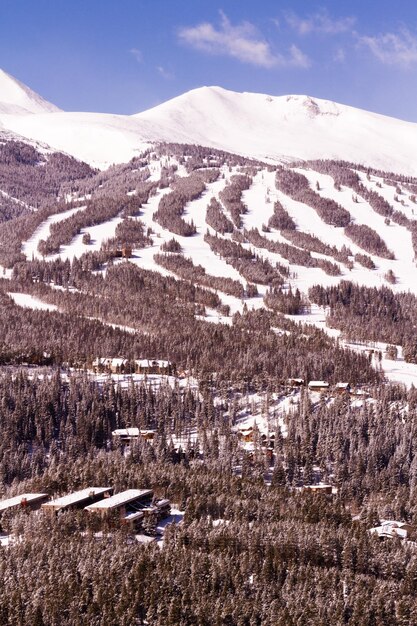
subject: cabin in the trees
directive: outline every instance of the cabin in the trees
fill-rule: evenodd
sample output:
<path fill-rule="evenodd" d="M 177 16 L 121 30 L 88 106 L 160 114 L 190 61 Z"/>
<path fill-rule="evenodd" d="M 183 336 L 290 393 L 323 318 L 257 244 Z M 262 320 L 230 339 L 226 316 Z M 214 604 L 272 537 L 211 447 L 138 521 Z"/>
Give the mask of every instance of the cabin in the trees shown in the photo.
<path fill-rule="evenodd" d="M 350 393 L 351 388 L 350 383 L 346 382 L 339 382 L 335 385 L 335 389 L 334 387 L 336 393 L 341 395 Z"/>
<path fill-rule="evenodd" d="M 149 359 L 140 359 L 134 361 L 135 367 L 135 373 L 144 374 L 153 374 L 170 375 L 173 370 L 173 366 L 171 362 L 167 360 Z"/>
<path fill-rule="evenodd" d="M 305 385 L 305 383 L 304 379 L 300 378 L 289 378 L 287 382 L 288 386 L 293 387 L 301 387 Z"/>
<path fill-rule="evenodd" d="M 127 359 L 119 358 L 96 358 L 92 364 L 94 373 L 108 373 L 121 374 L 131 372 L 131 368 Z"/>
<path fill-rule="evenodd" d="M 316 493 L 326 495 L 331 495 L 333 489 L 332 485 L 326 484 L 316 484 L 312 485 L 304 485 L 302 489 L 303 491 Z"/>
<path fill-rule="evenodd" d="M 163 375 L 169 375 L 175 370 L 171 362 L 166 360 L 150 359 L 140 359 L 132 361 L 123 358 L 101 357 L 94 360 L 92 364 L 93 370 L 96 373 L 129 374 L 134 373 L 146 375 L 156 374 Z"/>
<path fill-rule="evenodd" d="M 352 396 L 364 399 L 369 397 L 370 393 L 365 390 L 360 388 L 351 388 L 350 391 L 350 395 L 352 395 Z"/>
<path fill-rule="evenodd" d="M 239 440 L 243 443 L 252 443 L 254 440 L 254 428 L 251 426 L 248 426 L 244 427 L 238 427 L 237 429 L 237 433 Z"/>
<path fill-rule="evenodd" d="M 324 381 L 310 381 L 308 384 L 308 389 L 311 391 L 316 391 L 320 392 L 329 390 L 330 385 L 328 382 Z"/>
<path fill-rule="evenodd" d="M 79 491 L 74 492 L 50 501 L 42 505 L 42 510 L 45 511 L 55 513 L 59 513 L 70 510 L 79 510 L 89 505 L 110 497 L 112 493 L 112 488 L 106 487 L 89 487 Z"/>
<path fill-rule="evenodd" d="M 130 258 L 132 255 L 132 247 L 126 244 L 125 244 L 119 248 L 117 248 L 113 251 L 112 255 L 116 258 Z"/>
<path fill-rule="evenodd" d="M 43 493 L 26 493 L 0 501 L 0 530 L 1 528 L 1 518 L 5 512 L 20 510 L 24 512 L 28 512 L 34 510 L 39 509 L 42 503 L 48 499 L 48 495 Z"/>
<path fill-rule="evenodd" d="M 156 429 L 142 429 L 135 427 L 128 427 L 130 428 L 118 429 L 112 432 L 112 436 L 115 441 L 121 444 L 125 445 L 129 445 L 141 439 L 148 442 L 153 443 L 156 432 Z"/>
<path fill-rule="evenodd" d="M 414 529 L 411 525 L 404 522 L 393 521 L 387 520 L 382 520 L 381 525 L 370 529 L 369 533 L 375 534 L 381 539 L 389 539 L 398 538 L 406 540 L 410 538 L 410 533 L 412 533 Z"/>
<path fill-rule="evenodd" d="M 144 519 L 148 516 L 154 515 L 157 521 L 166 518 L 170 513 L 170 501 L 165 499 L 155 501 L 153 491 L 149 489 L 129 489 L 104 500 L 87 506 L 85 510 L 92 514 L 98 515 L 108 523 L 117 525 L 119 524 L 128 525 L 132 530 L 136 530 L 142 527 Z"/>

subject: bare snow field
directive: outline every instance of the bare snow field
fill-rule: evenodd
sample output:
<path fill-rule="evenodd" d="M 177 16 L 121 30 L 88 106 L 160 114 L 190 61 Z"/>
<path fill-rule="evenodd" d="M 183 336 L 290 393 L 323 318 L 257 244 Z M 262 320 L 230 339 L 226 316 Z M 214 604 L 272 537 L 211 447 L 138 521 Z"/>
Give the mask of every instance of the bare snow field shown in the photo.
<path fill-rule="evenodd" d="M 311 308 L 311 313 L 303 315 L 287 315 L 287 317 L 293 321 L 312 325 L 322 330 L 332 337 L 338 339 L 341 345 L 354 351 L 367 353 L 371 357 L 374 368 L 381 368 L 386 378 L 392 382 L 405 384 L 409 389 L 412 385 L 417 388 L 417 364 L 408 363 L 404 360 L 401 346 L 396 346 L 398 353 L 398 357 L 394 360 L 387 358 L 386 353 L 388 344 L 383 342 L 355 342 L 347 341 L 342 338 L 339 330 L 329 327 L 326 322 L 326 315 L 324 309 L 313 304 Z M 381 352 L 382 358 L 378 358 Z"/>
<path fill-rule="evenodd" d="M 17 292 L 9 292 L 8 294 L 13 300 L 16 304 L 22 307 L 31 309 L 35 310 L 54 311 L 58 311 L 58 306 L 44 302 L 38 298 L 28 294 Z"/>
<path fill-rule="evenodd" d="M 42 255 L 38 252 L 38 245 L 41 240 L 45 240 L 49 237 L 50 231 L 50 227 L 52 224 L 60 222 L 70 217 L 77 212 L 86 208 L 86 206 L 75 208 L 53 215 L 48 218 L 37 228 L 33 234 L 22 246 L 22 253 L 26 256 L 28 260 L 35 259 L 43 259 Z"/>
<path fill-rule="evenodd" d="M 202 145 L 260 159 L 281 162 L 320 158 L 326 153 L 328 159 L 339 159 L 371 165 L 380 169 L 401 171 L 405 174 L 417 174 L 417 124 L 403 121 L 329 101 L 302 95 L 273 96 L 265 94 L 233 92 L 216 86 L 197 88 L 134 116 L 62 111 L 5 72 L 0 71 L 0 125 L 3 130 L 16 136 L 49 144 L 53 149 L 62 151 L 103 169 L 112 164 L 126 162 L 153 143 L 164 141 Z"/>

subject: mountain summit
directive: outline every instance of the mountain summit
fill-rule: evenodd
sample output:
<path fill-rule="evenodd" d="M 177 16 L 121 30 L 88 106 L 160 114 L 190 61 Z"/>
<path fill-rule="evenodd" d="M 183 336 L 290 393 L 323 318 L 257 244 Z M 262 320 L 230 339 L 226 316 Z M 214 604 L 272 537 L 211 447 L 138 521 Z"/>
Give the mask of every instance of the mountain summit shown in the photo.
<path fill-rule="evenodd" d="M 272 96 L 267 94 L 239 93 L 216 87 L 203 87 L 192 90 L 153 108 L 132 116 L 95 113 L 73 113 L 61 111 L 5 72 L 0 72 L 0 126 L 6 131 L 47 144 L 56 150 L 65 152 L 96 167 L 104 169 L 114 163 L 126 162 L 152 144 L 160 142 L 191 144 L 214 148 L 261 160 L 281 163 L 314 159 L 331 159 L 348 161 L 408 175 L 417 175 L 417 124 L 396 119 L 305 95 Z"/>
<path fill-rule="evenodd" d="M 134 115 L 135 119 L 152 126 L 154 133 L 159 139 L 210 146 L 261 159 L 271 159 L 275 161 L 291 161 L 299 159 L 338 159 L 370 165 L 381 168 L 417 174 L 417 124 L 403 121 L 344 105 L 304 95 L 271 96 L 266 94 L 248 93 L 238 93 L 218 87 L 204 87 L 191 91 L 147 111 Z"/>
<path fill-rule="evenodd" d="M 0 70 L 0 113 L 4 114 L 21 115 L 56 112 L 60 111 L 60 109 L 47 101 L 28 87 L 1 69 Z"/>

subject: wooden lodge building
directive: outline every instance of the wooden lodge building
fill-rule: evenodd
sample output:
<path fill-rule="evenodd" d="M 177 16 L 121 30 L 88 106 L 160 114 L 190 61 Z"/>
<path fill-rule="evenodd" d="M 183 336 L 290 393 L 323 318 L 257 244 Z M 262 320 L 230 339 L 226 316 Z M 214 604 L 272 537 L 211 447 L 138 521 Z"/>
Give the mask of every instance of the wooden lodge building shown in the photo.
<path fill-rule="evenodd" d="M 302 378 L 289 378 L 287 381 L 287 386 L 294 388 L 299 387 L 303 387 L 305 384 L 305 380 Z"/>
<path fill-rule="evenodd" d="M 25 493 L 20 495 L 9 498 L 0 502 L 0 531 L 1 529 L 1 518 L 4 513 L 11 511 L 15 511 L 19 510 L 25 512 L 36 510 L 40 508 L 41 504 L 47 500 L 49 496 L 43 493 Z"/>
<path fill-rule="evenodd" d="M 4 530 L 1 525 L 3 515 L 11 511 L 23 511 L 27 512 L 41 509 L 44 513 L 58 516 L 68 511 L 85 511 L 89 514 L 95 516 L 89 518 L 91 522 L 94 520 L 99 525 L 109 528 L 114 528 L 125 524 L 135 533 L 142 528 L 142 523 L 149 515 L 151 523 L 158 522 L 171 514 L 171 505 L 169 499 L 155 499 L 153 489 L 130 489 L 113 495 L 113 489 L 109 487 L 88 487 L 52 500 L 48 501 L 48 494 L 42 493 L 31 494 L 27 493 L 0 501 L 0 531 Z"/>
<path fill-rule="evenodd" d="M 129 427 L 122 429 L 117 429 L 112 432 L 112 438 L 118 443 L 125 445 L 129 445 L 141 439 L 150 443 L 153 443 L 155 437 L 156 431 L 155 429 L 141 429 L 137 427 Z"/>
<path fill-rule="evenodd" d="M 170 504 L 169 500 L 163 499 L 154 501 L 153 491 L 149 489 L 129 489 L 95 503 L 87 506 L 85 510 L 92 514 L 98 515 L 103 519 L 107 519 L 114 523 L 118 522 L 129 525 L 134 530 L 140 529 L 143 521 L 146 516 L 155 514 L 158 521 L 167 517 L 170 513 Z"/>
<path fill-rule="evenodd" d="M 320 391 L 318 392 L 324 391 L 328 391 L 330 387 L 329 383 L 325 381 L 310 381 L 308 384 L 308 389 L 311 391 Z"/>
<path fill-rule="evenodd" d="M 65 511 L 82 509 L 89 505 L 110 497 L 113 491 L 111 487 L 89 487 L 82 490 L 75 492 L 66 495 L 42 504 L 42 510 L 45 511 L 57 514 Z"/>
<path fill-rule="evenodd" d="M 410 539 L 410 535 L 415 535 L 415 528 L 411 525 L 405 522 L 394 521 L 388 520 L 383 520 L 379 526 L 370 529 L 369 532 L 378 536 L 381 540 L 388 539 L 398 538 L 404 540 Z"/>
<path fill-rule="evenodd" d="M 171 375 L 175 369 L 171 362 L 166 360 L 150 359 L 141 359 L 131 361 L 127 359 L 119 358 L 103 357 L 105 358 L 97 358 L 93 361 L 92 366 L 94 373 L 130 374 L 138 374 L 149 375 L 153 374 L 166 375 Z"/>
<path fill-rule="evenodd" d="M 324 391 L 331 391 L 336 394 L 340 395 L 347 394 L 352 394 L 353 391 L 349 382 L 338 382 L 333 385 L 326 381 L 317 381 L 313 380 L 308 382 L 307 387 L 309 391 L 323 392 Z M 289 378 L 286 382 L 286 386 L 291 388 L 295 388 L 304 387 L 306 384 L 305 380 L 301 378 Z"/>
<path fill-rule="evenodd" d="M 112 251 L 112 256 L 115 258 L 131 258 L 132 256 L 132 247 L 126 244 L 125 244 L 120 247 L 113 250 Z"/>
<path fill-rule="evenodd" d="M 332 485 L 328 484 L 313 484 L 311 485 L 305 485 L 302 487 L 302 491 L 306 492 L 310 492 L 319 494 L 328 495 L 332 495 L 333 491 L 333 489 Z"/>

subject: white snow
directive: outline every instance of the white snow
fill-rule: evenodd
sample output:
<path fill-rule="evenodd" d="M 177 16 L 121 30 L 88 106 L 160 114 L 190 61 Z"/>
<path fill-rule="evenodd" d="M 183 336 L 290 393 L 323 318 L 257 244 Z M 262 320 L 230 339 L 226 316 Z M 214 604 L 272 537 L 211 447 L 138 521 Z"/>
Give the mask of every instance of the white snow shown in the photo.
<path fill-rule="evenodd" d="M 49 237 L 51 224 L 60 222 L 68 218 L 75 213 L 86 208 L 86 206 L 80 207 L 70 209 L 61 213 L 56 214 L 49 217 L 37 228 L 33 234 L 22 246 L 22 253 L 26 256 L 28 260 L 35 259 L 42 259 L 42 255 L 38 251 L 38 245 L 41 240 L 45 240 Z"/>
<path fill-rule="evenodd" d="M 74 492 L 50 501 L 46 503 L 46 507 L 66 507 L 83 501 L 94 495 L 104 494 L 112 489 L 109 487 L 87 487 L 87 488 Z"/>
<path fill-rule="evenodd" d="M 300 390 L 296 389 L 289 393 L 279 394 L 275 393 L 270 395 L 267 405 L 265 394 L 250 394 L 247 398 L 243 397 L 240 401 L 240 408 L 235 426 L 232 428 L 236 432 L 247 431 L 256 427 L 260 433 L 266 435 L 274 433 L 279 429 L 283 437 L 287 437 L 288 432 L 287 421 L 293 410 L 298 406 L 300 399 Z M 249 448 L 253 445 L 248 443 Z"/>
<path fill-rule="evenodd" d="M 69 244 L 61 246 L 60 252 L 54 255 L 47 256 L 49 261 L 59 257 L 63 261 L 81 257 L 85 253 L 91 251 L 99 251 L 103 243 L 114 236 L 117 225 L 123 220 L 119 216 L 107 221 L 91 227 L 82 228 L 82 230 Z M 89 244 L 84 244 L 82 240 L 84 233 L 90 233 L 91 240 Z"/>
<path fill-rule="evenodd" d="M 22 207 L 27 208 L 33 211 L 34 211 L 38 210 L 36 208 L 12 196 L 3 190 L 0 190 L 0 195 L 11 200 L 15 203 Z"/>
<path fill-rule="evenodd" d="M 152 228 L 154 245 L 143 249 L 134 250 L 134 256 L 130 261 L 145 269 L 156 271 L 164 275 L 175 275 L 158 265 L 153 258 L 156 253 L 161 252 L 160 248 L 163 243 L 175 237 L 180 244 L 186 257 L 191 257 L 195 264 L 203 266 L 208 274 L 233 278 L 242 282 L 242 278 L 238 272 L 222 258 L 214 254 L 210 247 L 203 239 L 207 229 L 213 234 L 213 230 L 208 227 L 205 221 L 206 209 L 211 197 L 216 197 L 225 184 L 224 180 L 220 179 L 214 183 L 207 185 L 207 191 L 198 199 L 186 206 L 184 216 L 185 221 L 193 220 L 197 230 L 197 234 L 191 237 L 182 237 L 162 228 L 159 224 L 153 221 L 153 214 L 157 209 L 161 197 L 171 190 L 166 188 L 150 198 L 148 203 L 144 205 L 141 210 L 142 214 L 139 219 L 148 227 Z M 237 298 L 219 293 L 222 301 L 230 306 L 232 313 L 242 308 L 242 302 Z M 209 321 L 215 321 L 211 315 Z"/>
<path fill-rule="evenodd" d="M 37 113 L 56 112 L 61 109 L 48 102 L 28 87 L 1 69 L 0 70 L 0 114 L 6 114 L 25 115 Z"/>
<path fill-rule="evenodd" d="M 151 109 L 133 116 L 92 113 L 72 113 L 60 112 L 21 85 L 16 93 L 15 80 L 5 74 L 2 81 L 7 87 L 8 94 L 0 111 L 0 123 L 5 129 L 29 138 L 47 143 L 51 146 L 104 169 L 113 163 L 125 162 L 136 156 L 152 143 L 164 141 L 204 145 L 256 158 L 282 162 L 302 159 L 331 158 L 366 164 L 385 170 L 395 170 L 407 174 L 417 174 L 417 124 L 403 121 L 328 101 L 302 95 L 274 96 L 252 93 L 237 93 L 218 87 L 200 87 Z M 38 115 L 22 115 L 28 108 Z"/>
<path fill-rule="evenodd" d="M 173 524 L 182 524 L 185 513 L 186 512 L 176 507 L 171 506 L 171 514 L 159 522 L 156 529 L 160 537 L 157 541 L 159 548 L 162 549 L 164 544 L 164 534 L 167 527 Z"/>
<path fill-rule="evenodd" d="M 5 266 L 0 265 L 0 277 L 11 280 L 10 279 L 12 278 L 13 270 L 9 268 L 3 267 Z"/>
<path fill-rule="evenodd" d="M 14 133 L 43 142 L 103 168 L 113 163 L 126 161 L 159 140 L 205 145 L 275 162 L 316 158 L 332 158 L 367 164 L 385 170 L 417 175 L 417 125 L 307 96 L 268 96 L 264 94 L 236 93 L 217 87 L 205 87 L 193 90 L 154 108 L 134 116 L 62 112 L 7 74 L 0 71 L 0 117 L 1 137 Z M 299 167 L 314 189 L 317 180 L 320 184 L 319 195 L 336 200 L 349 211 L 355 223 L 368 225 L 378 232 L 396 256 L 392 261 L 371 255 L 377 269 L 369 270 L 356 263 L 351 271 L 341 265 L 342 277 L 327 276 L 322 269 L 291 265 L 289 284 L 305 293 L 314 284 L 337 285 L 343 278 L 367 286 L 388 285 L 384 275 L 392 268 L 398 283 L 389 286 L 396 292 L 409 290 L 417 295 L 417 268 L 409 230 L 394 223 L 387 224 L 360 196 L 355 203 L 350 189 L 335 190 L 332 177 Z M 325 243 L 341 248 L 345 244 L 354 254 L 365 252 L 345 236 L 343 229 L 325 224 L 314 209 L 295 201 L 275 189 L 274 172 L 263 169 L 254 177 L 253 185 L 242 194 L 249 211 L 243 216 L 244 228 L 262 228 L 272 214 L 274 201 L 280 200 L 301 231 L 315 235 Z M 208 274 L 245 281 L 236 270 L 215 254 L 204 240 L 205 231 L 214 232 L 205 222 L 206 208 L 211 196 L 219 198 L 219 192 L 236 171 L 225 167 L 221 169 L 224 177 L 207 186 L 207 190 L 200 198 L 185 207 L 184 219 L 195 223 L 198 233 L 192 237 L 174 237 L 181 243 L 185 257 L 191 257 L 194 264 L 203 266 Z M 153 256 L 174 235 L 154 222 L 153 215 L 163 194 L 170 192 L 168 188 L 157 192 L 144 207 L 140 220 L 153 230 L 154 246 L 134 251 L 131 261 L 141 267 L 167 275 L 173 274 L 156 264 Z M 102 224 L 85 229 L 57 254 L 48 258 L 74 259 L 89 250 L 99 250 L 103 242 L 112 236 L 121 218 L 117 217 Z M 410 199 L 411 193 L 403 186 L 397 202 L 395 186 L 385 184 L 381 177 L 358 172 L 363 184 L 381 194 L 393 207 L 412 219 L 417 208 Z M 52 216 L 43 222 L 21 248 L 27 258 L 42 258 L 37 249 L 39 241 L 48 237 L 51 225 L 86 207 L 79 207 Z M 401 354 L 395 362 L 383 357 L 380 365 L 389 379 L 417 385 L 417 366 L 404 363 Z M 296 321 L 314 324 L 353 349 L 370 349 L 368 344 L 353 345 L 343 341 L 338 330 L 327 328 L 324 311 L 313 305 L 311 315 L 292 317 Z M 222 302 L 229 305 L 232 313 L 242 310 L 244 302 L 249 309 L 263 306 L 264 286 L 257 286 L 260 296 L 246 301 L 218 292 Z M 164 156 L 150 161 L 150 180 L 158 181 L 163 166 L 175 165 L 180 176 L 186 175 L 185 167 L 173 157 Z M 50 310 L 57 308 L 27 294 L 10 293 L 19 306 Z M 279 255 L 245 244 L 271 263 L 290 264 Z M 212 322 L 230 323 L 231 319 L 220 316 L 217 311 L 208 310 L 202 319 Z M 281 234 L 275 231 L 263 234 L 273 241 L 285 241 Z M 82 244 L 85 231 L 91 235 L 91 245 Z"/>
<path fill-rule="evenodd" d="M 58 309 L 57 305 L 47 303 L 43 301 L 36 297 L 29 294 L 18 292 L 9 292 L 8 294 L 13 300 L 16 304 L 22 307 L 31 309 L 36 310 L 53 311 L 57 311 Z"/>
<path fill-rule="evenodd" d="M 394 360 L 387 358 L 386 352 L 388 344 L 384 342 L 348 341 L 341 337 L 341 333 L 338 329 L 330 328 L 326 323 L 326 312 L 323 308 L 316 305 L 312 305 L 310 314 L 298 316 L 286 315 L 286 317 L 294 321 L 312 325 L 324 331 L 331 337 L 339 340 L 340 345 L 355 351 L 370 354 L 372 363 L 375 368 L 381 367 L 383 374 L 389 381 L 406 385 L 409 389 L 412 385 L 417 387 L 417 364 L 412 363 L 408 363 L 404 360 L 402 347 L 397 345 L 398 357 Z M 379 353 L 382 353 L 382 359 L 379 358 Z"/>
<path fill-rule="evenodd" d="M 112 496 L 99 501 L 90 505 L 86 507 L 86 510 L 90 511 L 112 509 L 128 503 L 140 498 L 144 496 L 152 496 L 152 491 L 148 489 L 129 489 L 122 492 L 115 494 Z"/>

